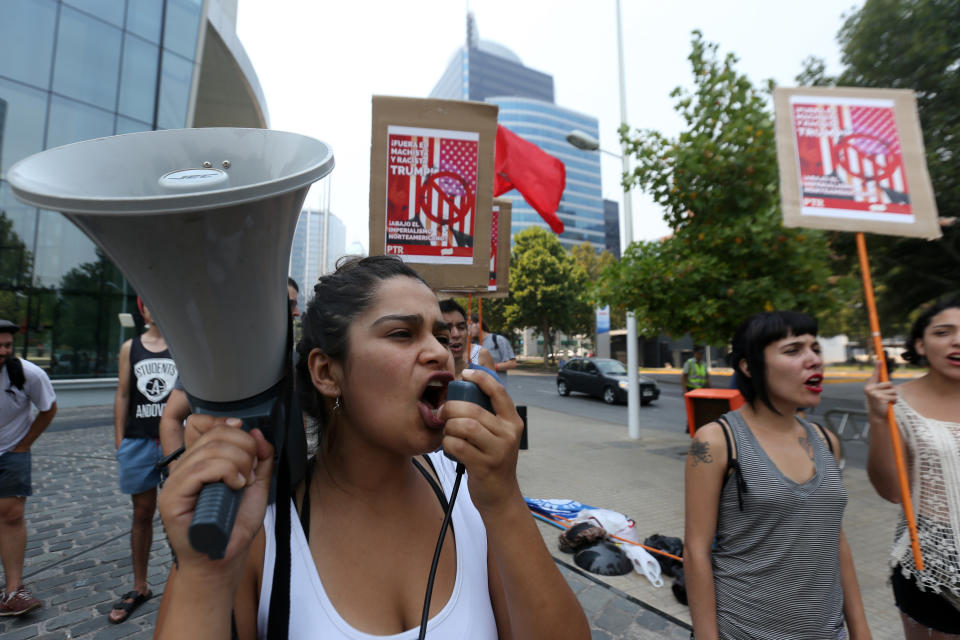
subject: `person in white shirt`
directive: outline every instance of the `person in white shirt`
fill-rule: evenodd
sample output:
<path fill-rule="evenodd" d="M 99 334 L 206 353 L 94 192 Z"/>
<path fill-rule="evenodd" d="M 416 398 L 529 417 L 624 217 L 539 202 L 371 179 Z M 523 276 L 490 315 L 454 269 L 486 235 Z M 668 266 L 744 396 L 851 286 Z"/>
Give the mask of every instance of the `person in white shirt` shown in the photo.
<path fill-rule="evenodd" d="M 33 597 L 22 582 L 27 534 L 24 513 L 26 498 L 32 494 L 30 449 L 34 442 L 50 424 L 57 411 L 54 390 L 46 373 L 31 362 L 16 357 L 13 352 L 13 336 L 19 329 L 18 325 L 6 320 L 0 320 L 0 559 L 4 568 L 5 586 L 0 595 L 0 616 L 20 616 L 42 606 L 41 601 Z M 32 405 L 38 409 L 36 416 L 32 416 Z"/>
<path fill-rule="evenodd" d="M 186 420 L 186 449 L 160 494 L 160 511 L 178 562 L 167 583 L 156 626 L 156 638 L 229 638 L 232 615 L 239 639 L 274 637 L 355 639 L 385 636 L 402 640 L 417 638 L 431 564 L 452 488 L 465 478 L 450 513 L 452 525 L 438 554 L 426 629 L 429 639 L 559 638 L 585 640 L 591 636 L 585 615 L 550 555 L 524 501 L 515 473 L 522 422 L 504 388 L 487 373 L 466 368 L 461 374 L 490 398 L 494 414 L 472 403 L 446 401 L 446 387 L 454 379 L 448 328 L 430 286 L 395 255 L 347 259 L 333 274 L 322 276 L 302 320 L 303 336 L 298 345 L 296 382 L 303 412 L 310 417 L 307 439 L 316 452 L 292 498 L 267 507 L 273 468 L 273 448 L 259 429 L 243 432 L 240 421 L 195 414 Z M 187 533 L 202 485 L 219 481 L 244 492 L 224 558 L 213 560 L 191 548 Z M 440 447 L 463 463 L 466 473 L 440 451 Z"/>

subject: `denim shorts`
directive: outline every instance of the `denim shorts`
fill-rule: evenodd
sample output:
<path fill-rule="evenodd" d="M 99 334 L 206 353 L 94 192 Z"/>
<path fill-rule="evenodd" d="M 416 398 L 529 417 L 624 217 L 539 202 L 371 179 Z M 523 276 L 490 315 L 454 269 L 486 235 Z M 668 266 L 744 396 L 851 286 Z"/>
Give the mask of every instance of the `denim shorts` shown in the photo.
<path fill-rule="evenodd" d="M 18 452 L 8 451 L 0 456 L 0 498 L 19 497 L 24 497 L 32 495 L 31 473 L 31 452 Z"/>
<path fill-rule="evenodd" d="M 118 478 L 120 491 L 127 494 L 139 494 L 154 488 L 160 484 L 161 476 L 155 465 L 162 457 L 162 451 L 158 441 L 148 438 L 124 438 L 116 452 L 116 456 L 118 464 Z"/>

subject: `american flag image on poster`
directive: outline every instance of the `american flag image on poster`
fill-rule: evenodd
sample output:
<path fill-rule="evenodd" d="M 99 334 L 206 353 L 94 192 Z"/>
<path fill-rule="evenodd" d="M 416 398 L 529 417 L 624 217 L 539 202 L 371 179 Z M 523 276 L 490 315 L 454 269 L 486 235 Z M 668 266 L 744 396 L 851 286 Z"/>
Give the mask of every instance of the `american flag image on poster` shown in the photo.
<path fill-rule="evenodd" d="M 407 262 L 442 264 L 474 264 L 474 224 L 476 216 L 479 135 L 475 132 L 388 126 L 387 161 L 387 199 L 385 253 L 401 256 Z"/>
<path fill-rule="evenodd" d="M 903 153 L 892 100 L 865 98 L 792 95 L 789 101 L 797 152 L 802 215 L 826 216 L 911 224 L 915 221 L 903 160 Z"/>

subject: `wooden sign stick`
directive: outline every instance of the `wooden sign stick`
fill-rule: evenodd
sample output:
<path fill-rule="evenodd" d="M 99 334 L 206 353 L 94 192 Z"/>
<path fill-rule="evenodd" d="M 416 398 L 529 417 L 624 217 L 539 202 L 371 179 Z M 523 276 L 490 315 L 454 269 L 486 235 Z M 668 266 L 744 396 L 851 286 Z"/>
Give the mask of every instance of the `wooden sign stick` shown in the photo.
<path fill-rule="evenodd" d="M 894 453 L 903 508 L 910 535 L 913 558 L 916 569 L 922 571 L 924 567 L 919 541 L 909 485 L 899 431 L 897 426 L 892 402 L 887 408 L 887 419 Z M 880 379 L 883 383 L 889 380 L 882 343 L 864 234 L 858 231 L 856 239 L 866 303 L 874 348 L 880 368 Z"/>

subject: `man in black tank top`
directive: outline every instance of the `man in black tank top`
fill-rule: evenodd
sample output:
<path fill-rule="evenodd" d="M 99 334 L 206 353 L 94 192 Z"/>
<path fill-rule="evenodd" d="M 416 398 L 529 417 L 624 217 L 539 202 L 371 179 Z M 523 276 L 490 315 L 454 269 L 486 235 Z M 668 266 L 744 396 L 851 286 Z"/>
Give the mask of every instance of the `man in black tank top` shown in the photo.
<path fill-rule="evenodd" d="M 152 596 L 147 583 L 147 565 L 152 542 L 153 524 L 160 475 L 155 465 L 162 455 L 159 439 L 159 422 L 168 397 L 177 378 L 177 369 L 162 334 L 147 309 L 138 297 L 138 305 L 148 327 L 146 333 L 125 342 L 120 349 L 118 373 L 119 381 L 114 405 L 115 444 L 117 451 L 118 472 L 120 491 L 132 495 L 133 517 L 131 532 L 131 544 L 134 585 L 114 606 L 109 615 L 110 623 L 124 622 L 137 607 Z"/>

